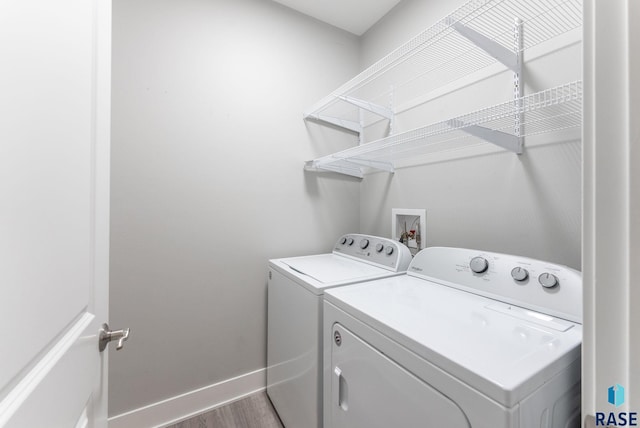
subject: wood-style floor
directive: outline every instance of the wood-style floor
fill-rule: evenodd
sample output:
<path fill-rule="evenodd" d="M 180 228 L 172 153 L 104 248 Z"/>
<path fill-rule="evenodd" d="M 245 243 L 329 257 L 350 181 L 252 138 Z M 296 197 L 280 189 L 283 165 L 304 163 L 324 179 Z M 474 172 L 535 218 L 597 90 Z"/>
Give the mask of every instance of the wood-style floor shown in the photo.
<path fill-rule="evenodd" d="M 165 428 L 284 428 L 265 392 L 260 392 L 208 412 L 170 426 Z"/>

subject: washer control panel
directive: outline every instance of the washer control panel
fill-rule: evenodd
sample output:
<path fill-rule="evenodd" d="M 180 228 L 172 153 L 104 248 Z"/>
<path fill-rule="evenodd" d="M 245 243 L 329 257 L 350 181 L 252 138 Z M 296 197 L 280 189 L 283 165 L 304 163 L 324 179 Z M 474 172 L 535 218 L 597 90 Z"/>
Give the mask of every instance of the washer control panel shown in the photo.
<path fill-rule="evenodd" d="M 416 255 L 408 269 L 409 274 L 497 300 L 580 323 L 582 322 L 582 277 L 580 272 L 565 266 L 529 258 L 477 250 L 441 247 L 429 247 Z"/>
<path fill-rule="evenodd" d="M 411 255 L 409 249 L 402 244 L 393 240 L 386 238 L 369 235 L 357 234 L 348 234 L 339 238 L 334 247 L 333 253 L 365 261 L 369 263 L 381 266 L 394 271 L 406 271 L 411 261 Z"/>

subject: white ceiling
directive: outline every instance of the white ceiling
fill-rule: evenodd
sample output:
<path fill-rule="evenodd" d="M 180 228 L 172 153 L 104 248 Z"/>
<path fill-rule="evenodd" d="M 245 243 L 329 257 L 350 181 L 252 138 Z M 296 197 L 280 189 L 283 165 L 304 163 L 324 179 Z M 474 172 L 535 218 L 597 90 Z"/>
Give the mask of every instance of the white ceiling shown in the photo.
<path fill-rule="evenodd" d="M 290 8 L 347 31 L 359 36 L 365 32 L 401 0 L 273 0 Z"/>

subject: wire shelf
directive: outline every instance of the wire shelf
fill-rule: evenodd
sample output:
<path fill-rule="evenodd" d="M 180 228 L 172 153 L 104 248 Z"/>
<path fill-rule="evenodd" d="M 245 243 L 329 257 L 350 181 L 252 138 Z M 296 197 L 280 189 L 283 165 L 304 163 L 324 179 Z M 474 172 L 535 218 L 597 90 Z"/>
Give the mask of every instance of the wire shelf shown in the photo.
<path fill-rule="evenodd" d="M 352 98 L 363 100 L 389 108 L 391 96 L 395 105 L 400 105 L 446 84 L 459 79 L 497 62 L 496 58 L 486 52 L 455 29 L 462 26 L 480 34 L 516 55 L 521 51 L 544 42 L 582 25 L 582 0 L 471 0 L 374 64 L 304 112 L 304 118 L 331 121 L 332 117 L 355 123 L 361 121 L 359 108 L 346 100 Z M 514 42 L 514 27 L 521 24 L 522 38 L 520 44 Z"/>
<path fill-rule="evenodd" d="M 582 81 L 576 81 L 483 109 L 454 118 L 401 133 L 326 156 L 307 162 L 306 170 L 328 170 L 362 178 L 368 168 L 393 171 L 398 160 L 464 148 L 490 142 L 493 137 L 519 139 L 524 137 L 572 128 L 580 127 L 582 122 Z M 514 119 L 518 115 L 521 119 L 520 130 L 514 129 Z"/>

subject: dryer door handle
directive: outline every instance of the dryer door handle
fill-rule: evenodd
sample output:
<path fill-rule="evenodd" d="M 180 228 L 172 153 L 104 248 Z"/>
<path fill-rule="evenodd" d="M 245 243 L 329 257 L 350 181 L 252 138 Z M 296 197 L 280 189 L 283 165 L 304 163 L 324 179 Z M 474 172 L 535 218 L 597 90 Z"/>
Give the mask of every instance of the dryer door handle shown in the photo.
<path fill-rule="evenodd" d="M 334 369 L 334 373 L 336 377 L 336 382 L 338 389 L 338 406 L 344 411 L 348 411 L 348 385 L 345 378 L 342 374 L 342 371 L 337 365 Z"/>

